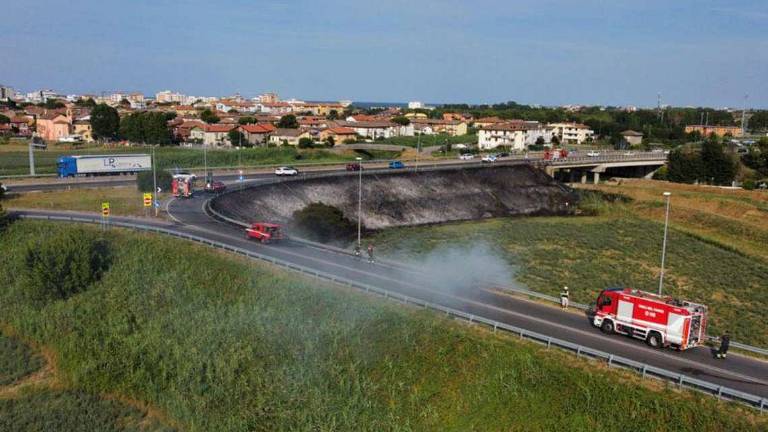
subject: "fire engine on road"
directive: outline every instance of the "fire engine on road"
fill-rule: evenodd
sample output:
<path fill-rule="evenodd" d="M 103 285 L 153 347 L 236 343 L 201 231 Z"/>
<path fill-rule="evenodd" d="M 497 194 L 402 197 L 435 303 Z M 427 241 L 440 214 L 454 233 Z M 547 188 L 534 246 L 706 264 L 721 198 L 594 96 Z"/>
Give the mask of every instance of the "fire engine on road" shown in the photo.
<path fill-rule="evenodd" d="M 682 351 L 702 344 L 706 341 L 707 311 L 706 306 L 628 288 L 605 289 L 598 295 L 593 324 L 607 334 L 617 333 L 644 340 L 652 348 L 671 347 Z"/>

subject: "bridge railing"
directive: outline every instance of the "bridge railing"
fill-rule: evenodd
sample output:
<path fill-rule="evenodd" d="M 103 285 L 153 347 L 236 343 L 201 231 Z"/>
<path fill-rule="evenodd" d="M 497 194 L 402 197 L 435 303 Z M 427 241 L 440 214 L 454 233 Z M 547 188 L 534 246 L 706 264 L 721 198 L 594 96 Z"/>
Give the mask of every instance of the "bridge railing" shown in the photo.
<path fill-rule="evenodd" d="M 483 325 L 494 332 L 502 331 L 544 345 L 548 348 L 555 347 L 573 352 L 578 357 L 589 358 L 604 362 L 610 367 L 620 367 L 638 372 L 643 378 L 654 378 L 673 383 L 680 388 L 686 388 L 712 395 L 720 399 L 725 399 L 745 404 L 758 410 L 763 413 L 768 403 L 765 398 L 705 381 L 591 348 L 462 311 L 377 287 L 327 273 L 230 245 L 171 229 L 131 222 L 113 221 L 109 225 L 163 234 L 200 243 L 255 259 L 271 263 L 296 272 L 312 276 L 324 280 L 345 285 L 380 295 L 385 298 L 443 313 L 448 317 L 464 320 L 470 323 Z M 102 223 L 101 218 L 95 217 L 65 216 L 57 216 L 26 213 L 18 213 L 20 218 L 92 223 Z"/>

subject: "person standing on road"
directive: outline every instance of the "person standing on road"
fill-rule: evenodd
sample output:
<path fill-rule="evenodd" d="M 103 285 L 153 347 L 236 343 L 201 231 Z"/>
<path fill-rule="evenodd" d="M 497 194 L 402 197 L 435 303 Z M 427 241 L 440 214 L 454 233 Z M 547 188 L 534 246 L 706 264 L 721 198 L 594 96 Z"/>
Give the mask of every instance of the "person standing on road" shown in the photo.
<path fill-rule="evenodd" d="M 561 306 L 563 310 L 567 310 L 569 303 L 569 288 L 566 286 L 564 286 L 563 290 L 560 294 Z"/>
<path fill-rule="evenodd" d="M 729 348 L 730 340 L 730 335 L 727 329 L 720 339 L 720 347 L 716 355 L 717 358 L 721 359 L 725 359 Z"/>
<path fill-rule="evenodd" d="M 360 258 L 361 254 L 361 247 L 359 243 L 357 243 L 354 248 L 354 253 L 355 257 Z"/>
<path fill-rule="evenodd" d="M 374 247 L 372 243 L 369 245 L 367 249 L 368 257 L 368 262 L 370 263 L 374 263 Z"/>

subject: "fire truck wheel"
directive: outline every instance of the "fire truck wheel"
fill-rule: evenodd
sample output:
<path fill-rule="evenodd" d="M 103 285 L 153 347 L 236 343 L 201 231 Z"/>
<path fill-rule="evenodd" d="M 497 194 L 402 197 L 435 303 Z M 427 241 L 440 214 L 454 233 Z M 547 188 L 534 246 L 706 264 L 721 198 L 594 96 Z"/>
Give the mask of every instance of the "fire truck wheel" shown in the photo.
<path fill-rule="evenodd" d="M 646 341 L 649 346 L 653 348 L 661 348 L 662 344 L 662 340 L 660 335 L 656 332 L 651 332 L 648 336 Z"/>
<path fill-rule="evenodd" d="M 609 320 L 604 320 L 601 326 L 601 329 L 604 333 L 609 334 L 613 334 L 615 330 L 613 322 Z"/>

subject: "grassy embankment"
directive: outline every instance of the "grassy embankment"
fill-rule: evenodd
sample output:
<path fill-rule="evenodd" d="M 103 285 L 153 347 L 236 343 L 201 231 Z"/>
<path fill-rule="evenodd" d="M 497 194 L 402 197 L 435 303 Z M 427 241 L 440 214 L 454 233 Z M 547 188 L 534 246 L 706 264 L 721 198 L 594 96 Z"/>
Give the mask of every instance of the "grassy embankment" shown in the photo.
<path fill-rule="evenodd" d="M 765 324 L 765 311 L 768 307 L 766 222 L 758 217 L 765 212 L 765 195 L 758 192 L 721 192 L 707 188 L 677 187 L 655 182 L 642 182 L 634 192 L 631 186 L 599 187 L 607 191 L 635 196 L 638 200 L 627 203 L 592 202 L 587 205 L 597 210 L 597 216 L 522 218 L 506 218 L 424 227 L 416 227 L 388 230 L 373 237 L 382 252 L 403 260 L 410 256 L 424 255 L 432 250 L 480 241 L 488 244 L 510 263 L 518 266 L 517 281 L 534 290 L 556 295 L 564 285 L 569 285 L 574 301 L 593 303 L 600 289 L 613 286 L 627 286 L 655 292 L 658 288 L 664 209 L 661 192 L 671 187 L 674 193 L 665 274 L 665 293 L 706 304 L 710 307 L 710 335 L 730 328 L 735 340 L 760 346 L 768 346 L 768 328 Z M 655 198 L 641 198 L 646 194 Z"/>
<path fill-rule="evenodd" d="M 592 431 L 629 429 L 638 431 L 751 430 L 767 428 L 765 420 L 744 409 L 702 395 L 677 391 L 639 380 L 635 375 L 608 369 L 564 353 L 464 326 L 422 310 L 413 310 L 353 291 L 282 273 L 266 265 L 249 262 L 181 241 L 114 230 L 110 234 L 111 265 L 96 283 L 67 298 L 40 303 L 30 299 L 25 271 L 27 251 L 37 243 L 50 241 L 73 227 L 29 222 L 16 222 L 0 238 L 0 309 L 3 324 L 54 353 L 61 386 L 71 392 L 106 393 L 147 402 L 188 431 L 244 430 L 587 430 Z M 36 410 L 51 403 L 46 394 L 0 404 L 0 418 Z M 80 409 L 111 416 L 111 411 L 100 408 L 100 400 L 83 400 Z M 98 231 L 86 228 L 78 237 L 98 237 Z"/>
<path fill-rule="evenodd" d="M 440 135 L 427 135 L 421 136 L 420 141 L 418 136 L 405 136 L 395 137 L 373 141 L 377 144 L 385 144 L 398 145 L 412 147 L 417 147 L 420 142 L 422 148 L 433 146 L 445 145 L 446 143 L 453 144 L 477 144 L 477 135 L 467 134 L 465 135 L 456 136 Z"/>
<path fill-rule="evenodd" d="M 101 213 L 102 202 L 110 202 L 111 216 L 145 216 L 148 210 L 143 205 L 143 193 L 137 190 L 135 186 L 126 186 L 124 187 L 62 190 L 54 191 L 19 193 L 20 194 L 10 193 L 0 201 L 0 205 L 6 208 L 38 209 L 47 210 L 64 210 Z M 170 196 L 165 192 L 157 195 L 161 201 Z"/>

